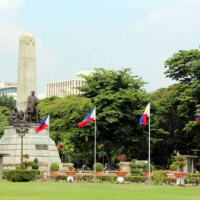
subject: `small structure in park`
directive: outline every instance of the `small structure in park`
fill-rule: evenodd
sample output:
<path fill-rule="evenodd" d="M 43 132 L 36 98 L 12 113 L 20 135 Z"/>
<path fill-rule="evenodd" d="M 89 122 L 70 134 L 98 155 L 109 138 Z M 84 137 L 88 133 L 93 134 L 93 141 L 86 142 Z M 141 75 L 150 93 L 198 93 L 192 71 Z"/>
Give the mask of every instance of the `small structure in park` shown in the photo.
<path fill-rule="evenodd" d="M 23 137 L 23 153 L 29 155 L 30 161 L 37 157 L 38 161 L 38 164 L 42 163 L 42 170 L 47 170 L 47 163 L 57 162 L 62 170 L 62 165 L 55 143 L 49 136 L 49 127 L 37 134 L 35 133 L 35 129 L 41 121 L 40 112 L 37 107 L 38 101 L 35 95 L 37 90 L 36 83 L 36 67 L 35 44 L 35 38 L 31 33 L 26 33 L 19 38 L 18 66 L 17 99 L 16 106 L 12 112 L 11 116 L 9 118 L 9 125 L 4 128 L 4 134 L 0 141 L 0 152 L 8 155 L 4 157 L 3 162 L 3 169 L 11 169 L 20 164 L 21 160 L 21 139 L 17 133 L 21 132 L 20 131 L 20 127 L 24 127 L 27 132 Z"/>

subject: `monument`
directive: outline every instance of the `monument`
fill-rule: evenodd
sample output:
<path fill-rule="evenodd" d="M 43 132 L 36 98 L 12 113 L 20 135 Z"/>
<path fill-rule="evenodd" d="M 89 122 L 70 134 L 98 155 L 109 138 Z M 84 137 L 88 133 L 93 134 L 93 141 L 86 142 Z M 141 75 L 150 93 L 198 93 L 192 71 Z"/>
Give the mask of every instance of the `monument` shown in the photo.
<path fill-rule="evenodd" d="M 39 111 L 37 107 L 38 101 L 35 95 L 37 90 L 36 83 L 36 67 L 35 44 L 35 38 L 31 33 L 26 33 L 19 38 L 18 66 L 18 76 L 17 101 L 16 106 L 12 112 L 11 116 L 9 118 L 9 125 L 4 128 L 4 134 L 0 141 L 0 152 L 8 155 L 4 156 L 3 165 L 3 169 L 13 169 L 16 165 L 20 165 L 21 159 L 21 139 L 17 132 L 19 132 L 20 127 L 26 127 L 27 133 L 23 138 L 23 154 L 29 154 L 29 161 L 33 161 L 35 157 L 37 159 L 41 170 L 48 170 L 48 163 L 49 165 L 53 162 L 57 162 L 62 170 L 62 165 L 55 143 L 49 136 L 49 127 L 37 134 L 35 133 L 35 129 L 41 121 L 39 114 Z"/>

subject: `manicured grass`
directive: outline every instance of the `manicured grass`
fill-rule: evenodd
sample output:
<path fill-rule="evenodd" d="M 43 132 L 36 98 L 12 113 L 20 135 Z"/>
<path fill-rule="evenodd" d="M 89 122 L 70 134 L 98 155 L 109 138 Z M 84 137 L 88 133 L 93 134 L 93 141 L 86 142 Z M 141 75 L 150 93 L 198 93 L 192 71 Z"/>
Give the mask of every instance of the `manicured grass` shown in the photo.
<path fill-rule="evenodd" d="M 94 183 L 77 183 L 55 182 L 36 182 L 20 183 L 16 183 L 5 181 L 0 181 L 0 200 L 134 200 L 132 199 L 139 200 L 200 200 L 200 187 L 190 187 L 168 186 L 157 186 L 126 184 Z"/>

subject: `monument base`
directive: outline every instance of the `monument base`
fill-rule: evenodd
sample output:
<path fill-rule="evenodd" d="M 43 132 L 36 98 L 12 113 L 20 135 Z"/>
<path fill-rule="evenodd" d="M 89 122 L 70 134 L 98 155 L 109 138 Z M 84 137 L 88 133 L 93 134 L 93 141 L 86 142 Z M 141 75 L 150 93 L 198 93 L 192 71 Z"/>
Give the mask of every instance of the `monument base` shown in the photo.
<path fill-rule="evenodd" d="M 32 125 L 29 129 L 28 134 L 26 134 L 23 138 L 23 155 L 28 154 L 30 158 L 26 160 L 31 161 L 32 161 L 36 158 L 37 158 L 39 163 L 49 163 L 49 165 L 52 163 L 57 163 L 62 171 L 62 164 L 60 159 L 59 154 L 54 141 L 49 137 L 49 128 L 47 128 L 39 133 L 37 134 L 35 133 L 35 129 L 37 125 Z M 0 152 L 2 153 L 6 153 L 10 154 L 9 156 L 5 156 L 3 159 L 3 169 L 14 169 L 16 165 L 20 165 L 21 159 L 21 138 L 16 132 L 16 127 L 10 126 L 6 126 L 4 129 L 4 134 L 0 141 Z M 48 165 L 44 165 L 41 170 L 46 170 L 48 169 Z M 43 167 L 46 166 L 46 169 Z"/>

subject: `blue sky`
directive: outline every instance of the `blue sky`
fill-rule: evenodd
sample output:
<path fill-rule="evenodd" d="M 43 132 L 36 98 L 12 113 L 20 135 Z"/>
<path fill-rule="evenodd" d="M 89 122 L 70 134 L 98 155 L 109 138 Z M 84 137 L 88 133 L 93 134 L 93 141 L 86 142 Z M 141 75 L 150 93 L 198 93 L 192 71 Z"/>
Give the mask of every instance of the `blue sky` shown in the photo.
<path fill-rule="evenodd" d="M 198 0 L 97 0 L 10 0 L 0 0 L 0 63 L 1 67 L 0 76 L 1 81 L 12 82 L 17 82 L 18 48 L 18 40 L 21 35 L 26 32 L 32 33 L 36 38 L 37 72 L 37 93 L 46 93 L 46 83 L 52 81 L 62 80 L 75 78 L 76 71 L 85 70 L 92 70 L 99 67 L 118 70 L 125 68 L 131 68 L 133 74 L 143 78 L 148 84 L 144 87 L 148 92 L 156 90 L 163 87 L 167 87 L 175 82 L 165 77 L 164 72 L 164 61 L 166 60 L 181 49 L 189 50 L 199 48 L 200 42 L 200 1 Z M 89 64 L 88 61 L 88 52 L 89 54 Z"/>

